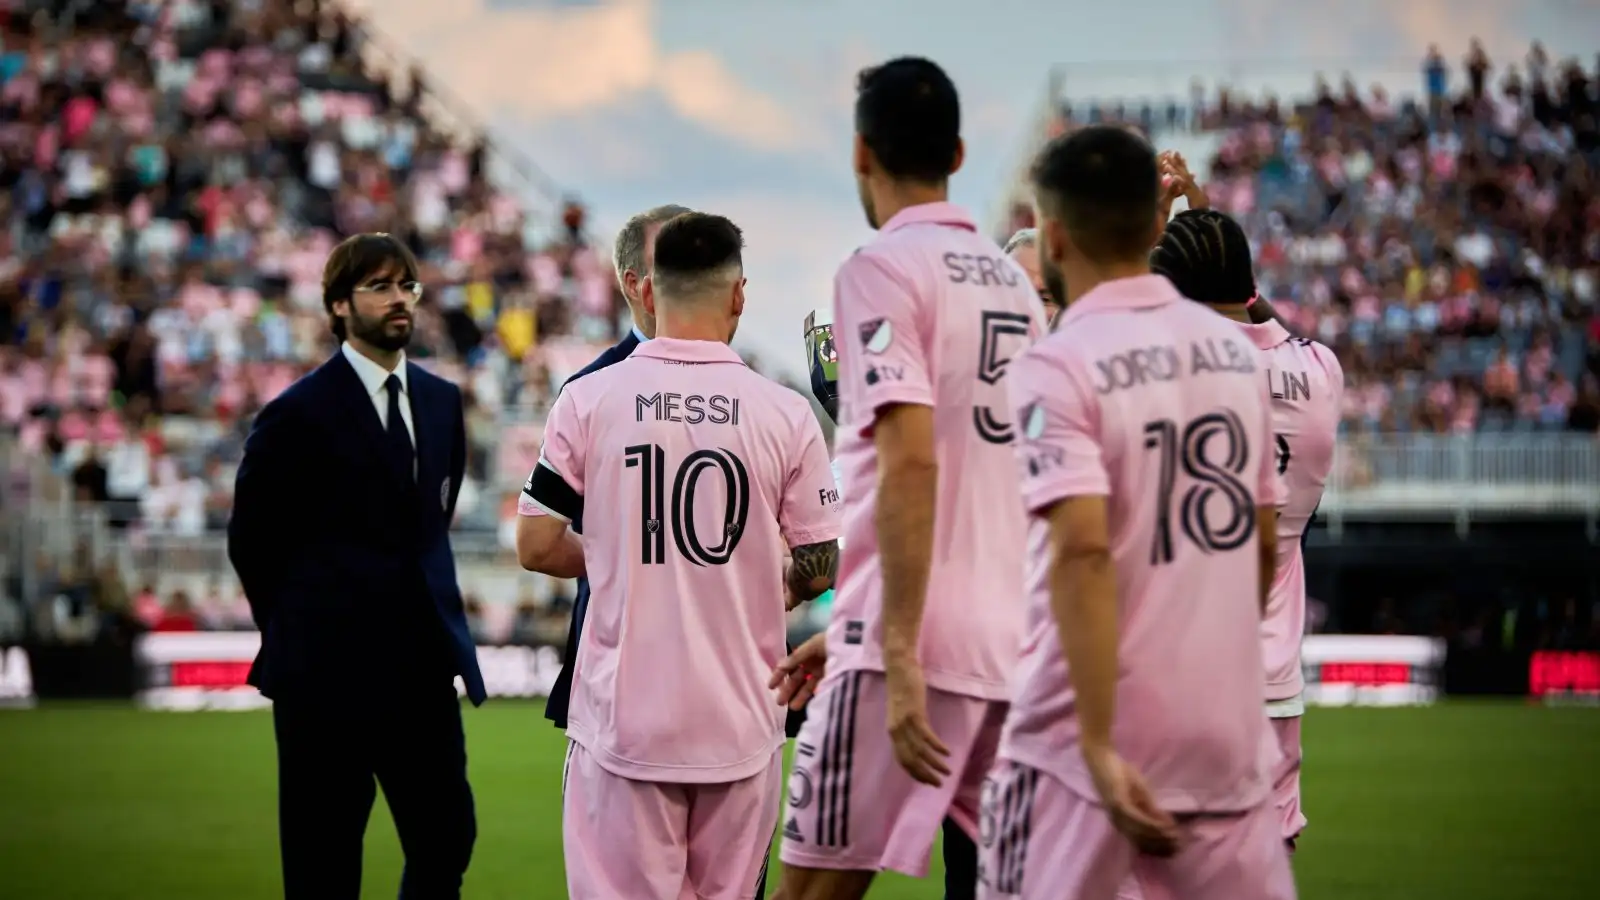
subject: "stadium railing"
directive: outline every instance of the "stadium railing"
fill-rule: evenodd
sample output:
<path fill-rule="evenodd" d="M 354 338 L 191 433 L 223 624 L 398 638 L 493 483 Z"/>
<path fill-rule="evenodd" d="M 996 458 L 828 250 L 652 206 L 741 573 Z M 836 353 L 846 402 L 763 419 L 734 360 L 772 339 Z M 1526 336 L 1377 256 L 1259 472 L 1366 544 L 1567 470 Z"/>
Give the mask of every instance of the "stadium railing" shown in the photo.
<path fill-rule="evenodd" d="M 549 224 L 556 221 L 565 198 L 563 189 L 528 156 L 494 133 L 493 127 L 473 111 L 471 105 L 439 82 L 423 75 L 419 107 L 428 123 L 463 142 L 482 137 L 487 147 L 490 181 L 505 188 L 516 188 L 530 212 L 541 213 L 528 216 L 529 228 L 536 244 L 543 244 L 553 236 Z M 401 78 L 414 90 L 417 86 L 415 79 L 424 68 L 423 61 L 403 48 L 400 43 L 377 26 L 367 4 L 360 4 L 357 30 L 360 34 L 359 51 L 365 64 L 373 74 L 386 74 Z"/>
<path fill-rule="evenodd" d="M 1412 518 L 1453 521 L 1462 529 L 1473 519 L 1551 515 L 1583 517 L 1592 532 L 1600 515 L 1600 442 L 1591 434 L 1480 434 L 1464 435 L 1390 434 L 1350 436 L 1339 441 L 1335 466 L 1320 507 L 1335 537 L 1345 519 Z"/>
<path fill-rule="evenodd" d="M 1483 434 L 1461 435 L 1393 434 L 1342 437 L 1319 513 L 1335 539 L 1346 522 L 1403 519 L 1454 522 L 1463 529 L 1473 520 L 1557 515 L 1583 518 L 1593 531 L 1600 522 L 1600 442 L 1591 436 L 1564 434 Z M 132 587 L 153 579 L 164 595 L 180 588 L 201 594 L 215 582 L 230 590 L 234 582 L 223 533 L 177 534 L 138 524 L 120 530 L 108 527 L 108 509 L 74 502 L 38 460 L 18 460 L 13 454 L 4 505 L 11 511 L 4 530 L 4 557 L 27 578 L 28 562 L 48 556 L 61 560 L 81 546 L 89 548 L 95 560 L 114 559 Z M 512 602 L 519 588 L 519 571 L 502 530 L 458 530 L 451 535 L 463 588 L 477 590 L 486 602 Z M 521 482 L 496 485 L 495 489 L 514 494 Z"/>

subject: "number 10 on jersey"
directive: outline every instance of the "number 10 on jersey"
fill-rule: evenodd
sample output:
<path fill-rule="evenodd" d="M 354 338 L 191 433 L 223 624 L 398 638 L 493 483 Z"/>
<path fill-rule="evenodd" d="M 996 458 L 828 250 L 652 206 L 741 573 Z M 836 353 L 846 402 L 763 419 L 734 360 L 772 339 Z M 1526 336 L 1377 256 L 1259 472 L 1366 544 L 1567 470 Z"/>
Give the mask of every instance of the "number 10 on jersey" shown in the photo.
<path fill-rule="evenodd" d="M 666 453 L 660 445 L 642 444 L 625 447 L 625 468 L 640 470 L 640 528 L 641 562 L 645 565 L 665 564 L 665 533 L 670 529 L 678 554 L 697 566 L 726 565 L 743 534 L 749 513 L 750 488 L 747 468 L 735 453 L 725 449 L 701 449 L 690 453 L 676 468 L 668 495 Z M 713 469 L 719 470 L 726 489 L 720 537 L 708 548 L 697 531 L 695 520 L 696 489 L 700 478 Z"/>

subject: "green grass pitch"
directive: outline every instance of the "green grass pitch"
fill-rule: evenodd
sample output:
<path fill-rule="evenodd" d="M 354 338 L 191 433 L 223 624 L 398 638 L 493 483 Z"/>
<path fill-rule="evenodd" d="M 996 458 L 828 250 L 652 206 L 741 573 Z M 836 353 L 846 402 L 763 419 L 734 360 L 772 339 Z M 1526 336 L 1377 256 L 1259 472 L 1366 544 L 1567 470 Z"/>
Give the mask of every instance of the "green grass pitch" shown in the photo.
<path fill-rule="evenodd" d="M 1450 703 L 1423 709 L 1312 709 L 1306 720 L 1305 803 L 1311 823 L 1295 863 L 1301 896 L 1310 900 L 1596 900 L 1600 889 L 1600 710 L 1548 709 L 1514 704 Z M 245 900 L 277 897 L 274 760 L 270 716 L 264 713 L 155 713 L 97 706 L 64 705 L 0 713 L 0 896 L 17 900 Z M 558 900 L 564 896 L 558 801 L 563 739 L 543 720 L 537 704 L 502 702 L 466 712 L 471 772 L 478 802 L 480 835 L 464 895 L 473 900 Z M 368 832 L 364 898 L 393 898 L 402 861 L 396 838 L 381 799 Z M 939 898 L 939 883 L 886 876 L 871 894 L 876 898 Z"/>

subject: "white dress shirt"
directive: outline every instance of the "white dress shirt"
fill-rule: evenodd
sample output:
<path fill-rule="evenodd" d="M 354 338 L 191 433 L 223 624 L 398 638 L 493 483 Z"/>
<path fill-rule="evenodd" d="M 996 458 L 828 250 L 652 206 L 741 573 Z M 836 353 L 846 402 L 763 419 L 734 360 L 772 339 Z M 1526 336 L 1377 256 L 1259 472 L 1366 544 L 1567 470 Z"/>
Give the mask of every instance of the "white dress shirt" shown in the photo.
<path fill-rule="evenodd" d="M 385 384 L 391 373 L 399 378 L 401 396 L 399 406 L 401 416 L 414 448 L 416 447 L 416 436 L 409 396 L 407 377 L 406 359 L 403 351 L 393 373 L 359 352 L 346 342 L 341 345 L 341 351 L 349 362 L 366 389 L 373 404 L 381 428 L 387 430 L 388 394 Z"/>

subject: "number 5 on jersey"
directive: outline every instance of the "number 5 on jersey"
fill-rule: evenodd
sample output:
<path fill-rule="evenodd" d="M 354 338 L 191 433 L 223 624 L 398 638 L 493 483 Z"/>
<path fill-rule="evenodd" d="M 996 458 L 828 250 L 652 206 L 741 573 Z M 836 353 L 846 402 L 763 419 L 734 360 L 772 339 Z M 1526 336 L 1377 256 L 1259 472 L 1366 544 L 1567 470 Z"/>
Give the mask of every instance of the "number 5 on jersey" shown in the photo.
<path fill-rule="evenodd" d="M 1028 338 L 1030 334 L 1030 320 L 1027 315 L 987 310 L 982 312 L 980 321 L 981 339 L 977 377 L 982 384 L 996 386 L 1003 378 L 1018 347 L 1002 347 L 1002 338 Z M 983 405 L 973 405 L 973 424 L 981 439 L 991 444 L 1009 444 L 1013 439 L 1013 429 L 1011 423 L 999 417 L 993 408 Z"/>
<path fill-rule="evenodd" d="M 701 449 L 690 454 L 679 464 L 672 479 L 670 498 L 667 489 L 667 467 L 664 449 L 660 445 L 644 444 L 625 447 L 625 466 L 629 469 L 640 468 L 641 562 L 646 565 L 665 564 L 665 534 L 670 528 L 678 554 L 697 566 L 726 565 L 742 536 L 749 513 L 750 489 L 747 469 L 737 455 L 727 449 Z M 722 531 L 715 543 L 708 547 L 697 532 L 695 521 L 695 496 L 699 479 L 714 468 L 720 472 L 726 489 Z"/>

